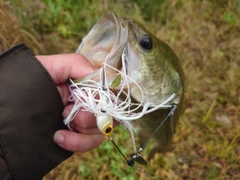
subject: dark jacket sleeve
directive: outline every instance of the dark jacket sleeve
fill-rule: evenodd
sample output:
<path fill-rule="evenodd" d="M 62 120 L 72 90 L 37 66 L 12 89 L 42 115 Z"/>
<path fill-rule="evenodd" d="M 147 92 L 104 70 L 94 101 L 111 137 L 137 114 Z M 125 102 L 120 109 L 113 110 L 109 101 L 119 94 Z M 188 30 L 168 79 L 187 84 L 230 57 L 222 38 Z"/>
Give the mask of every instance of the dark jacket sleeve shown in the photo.
<path fill-rule="evenodd" d="M 40 179 L 61 162 L 73 154 L 67 151 L 66 151 L 53 142 L 53 138 L 54 132 L 65 127 L 63 123 L 62 112 L 64 107 L 59 93 L 53 81 L 47 71 L 24 44 L 19 44 L 0 55 L 0 179 L 9 179 L 26 180 L 31 179 L 35 180 Z"/>

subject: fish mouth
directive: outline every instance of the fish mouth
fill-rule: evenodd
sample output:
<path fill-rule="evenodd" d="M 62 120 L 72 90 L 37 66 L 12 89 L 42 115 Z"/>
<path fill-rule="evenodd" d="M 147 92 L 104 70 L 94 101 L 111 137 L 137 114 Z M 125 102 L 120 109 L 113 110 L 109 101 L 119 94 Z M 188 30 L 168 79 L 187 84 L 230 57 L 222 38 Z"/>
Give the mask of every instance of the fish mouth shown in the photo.
<path fill-rule="evenodd" d="M 95 66 L 99 68 L 103 66 L 104 62 L 111 66 L 118 69 L 121 68 L 121 60 L 120 60 L 126 44 L 128 36 L 128 26 L 126 21 L 120 17 L 111 12 L 109 12 L 102 15 L 102 16 L 85 37 L 83 38 L 82 42 L 78 48 L 76 53 L 79 53 L 83 55 Z"/>

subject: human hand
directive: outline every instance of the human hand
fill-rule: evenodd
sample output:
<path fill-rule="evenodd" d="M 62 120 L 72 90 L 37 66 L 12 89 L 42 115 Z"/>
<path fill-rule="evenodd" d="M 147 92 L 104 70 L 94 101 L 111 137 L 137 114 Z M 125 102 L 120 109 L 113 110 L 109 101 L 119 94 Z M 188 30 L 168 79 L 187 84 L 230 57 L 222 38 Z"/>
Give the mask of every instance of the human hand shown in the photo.
<path fill-rule="evenodd" d="M 59 54 L 61 55 L 41 56 L 36 56 L 36 57 L 46 69 L 52 78 L 57 87 L 62 99 L 63 103 L 65 107 L 63 113 L 63 118 L 67 117 L 71 110 L 74 105 L 68 105 L 68 98 L 70 94 L 69 88 L 66 82 L 69 78 L 77 79 L 85 76 L 91 73 L 95 70 L 94 66 L 83 56 L 79 54 Z M 104 140 L 104 136 L 97 127 L 95 117 L 92 113 L 84 111 L 79 111 L 75 118 L 70 125 L 74 127 L 75 132 L 68 130 L 59 130 L 55 133 L 54 137 L 54 141 L 60 146 L 67 150 L 72 151 L 85 152 L 93 149 L 99 146 Z"/>

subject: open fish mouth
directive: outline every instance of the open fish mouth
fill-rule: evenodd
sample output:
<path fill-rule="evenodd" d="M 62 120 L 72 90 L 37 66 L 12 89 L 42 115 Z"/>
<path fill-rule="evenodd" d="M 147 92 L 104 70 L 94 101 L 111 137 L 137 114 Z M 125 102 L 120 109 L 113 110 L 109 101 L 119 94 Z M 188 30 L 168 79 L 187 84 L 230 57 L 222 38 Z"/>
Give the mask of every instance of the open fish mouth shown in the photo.
<path fill-rule="evenodd" d="M 79 53 L 85 56 L 94 66 L 98 67 L 102 67 L 104 62 L 111 66 L 115 68 L 119 68 L 119 61 L 122 55 L 122 53 L 126 44 L 128 36 L 128 27 L 127 22 L 122 19 L 123 18 L 118 17 L 113 13 L 110 12 L 103 15 L 98 21 L 87 35 L 87 36 L 83 38 L 82 42 L 78 48 L 76 53 Z"/>

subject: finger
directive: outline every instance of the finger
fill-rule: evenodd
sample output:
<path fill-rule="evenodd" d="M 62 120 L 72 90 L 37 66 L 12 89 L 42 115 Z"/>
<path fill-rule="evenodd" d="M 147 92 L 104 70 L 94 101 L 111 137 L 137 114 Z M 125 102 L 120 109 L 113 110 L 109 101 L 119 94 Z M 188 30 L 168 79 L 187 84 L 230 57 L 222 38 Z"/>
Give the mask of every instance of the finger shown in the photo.
<path fill-rule="evenodd" d="M 103 134 L 103 131 L 102 133 L 96 125 L 94 126 L 96 127 L 91 128 L 87 127 L 89 128 L 77 126 L 73 120 L 71 123 L 70 121 L 70 126 L 73 131 L 86 134 Z M 119 122 L 118 122 L 114 120 L 113 123 L 113 127 L 117 127 L 115 126 L 119 125 Z"/>
<path fill-rule="evenodd" d="M 77 126 L 74 121 L 71 121 L 70 124 L 71 130 L 72 130 L 76 132 L 87 134 L 103 134 L 103 132 L 101 132 L 101 130 L 95 125 L 96 126 L 92 128 L 88 128 Z M 118 122 L 114 120 L 113 123 L 113 127 L 117 127 L 115 126 L 119 125 L 119 122 Z"/>
<path fill-rule="evenodd" d="M 56 143 L 63 148 L 69 151 L 80 152 L 85 152 L 93 149 L 97 147 L 103 142 L 104 138 L 105 137 L 101 134 L 83 134 L 74 132 L 67 130 L 60 130 L 55 133 L 53 138 Z"/>
<path fill-rule="evenodd" d="M 57 85 L 57 88 L 59 92 L 63 102 L 64 106 L 66 106 L 68 102 L 68 99 L 70 95 L 70 93 L 68 85 L 65 83 L 63 84 Z"/>
<path fill-rule="evenodd" d="M 58 54 L 60 55 L 40 56 L 36 56 L 36 57 L 42 64 L 46 69 L 56 84 L 61 84 L 67 81 L 68 78 L 72 78 L 74 79 L 83 77 L 93 72 L 94 72 L 95 68 L 94 67 L 83 55 L 79 54 Z"/>
<path fill-rule="evenodd" d="M 72 121 L 71 120 L 70 125 L 71 130 L 75 131 L 75 132 L 87 134 L 102 134 L 102 133 L 96 126 L 92 128 L 84 128 L 76 125 L 74 121 Z"/>
<path fill-rule="evenodd" d="M 113 127 L 115 127 L 119 125 L 120 123 L 114 119 L 113 122 Z"/>
<path fill-rule="evenodd" d="M 94 114 L 87 111 L 83 111 L 82 108 L 76 115 L 74 119 L 74 121 L 73 119 L 75 125 L 80 127 L 81 128 L 91 128 L 96 127 L 96 118 Z M 73 104 L 69 105 L 67 105 L 64 110 L 62 114 L 65 119 L 70 113 L 73 107 Z"/>
<path fill-rule="evenodd" d="M 87 111 L 80 110 L 76 115 L 73 121 L 70 122 L 70 127 L 75 131 L 85 133 L 87 134 L 92 133 L 97 133 L 101 132 L 97 127 L 96 118 L 94 114 Z M 66 118 L 70 113 L 73 107 L 73 104 L 66 106 L 63 112 L 63 117 Z M 120 124 L 119 123 L 118 121 L 114 120 L 113 123 L 113 127 L 115 127 Z"/>
<path fill-rule="evenodd" d="M 103 134 L 97 127 L 93 128 L 87 128 L 89 129 L 83 128 L 76 126 L 75 129 L 77 132 L 85 134 L 101 134 L 102 135 Z"/>

